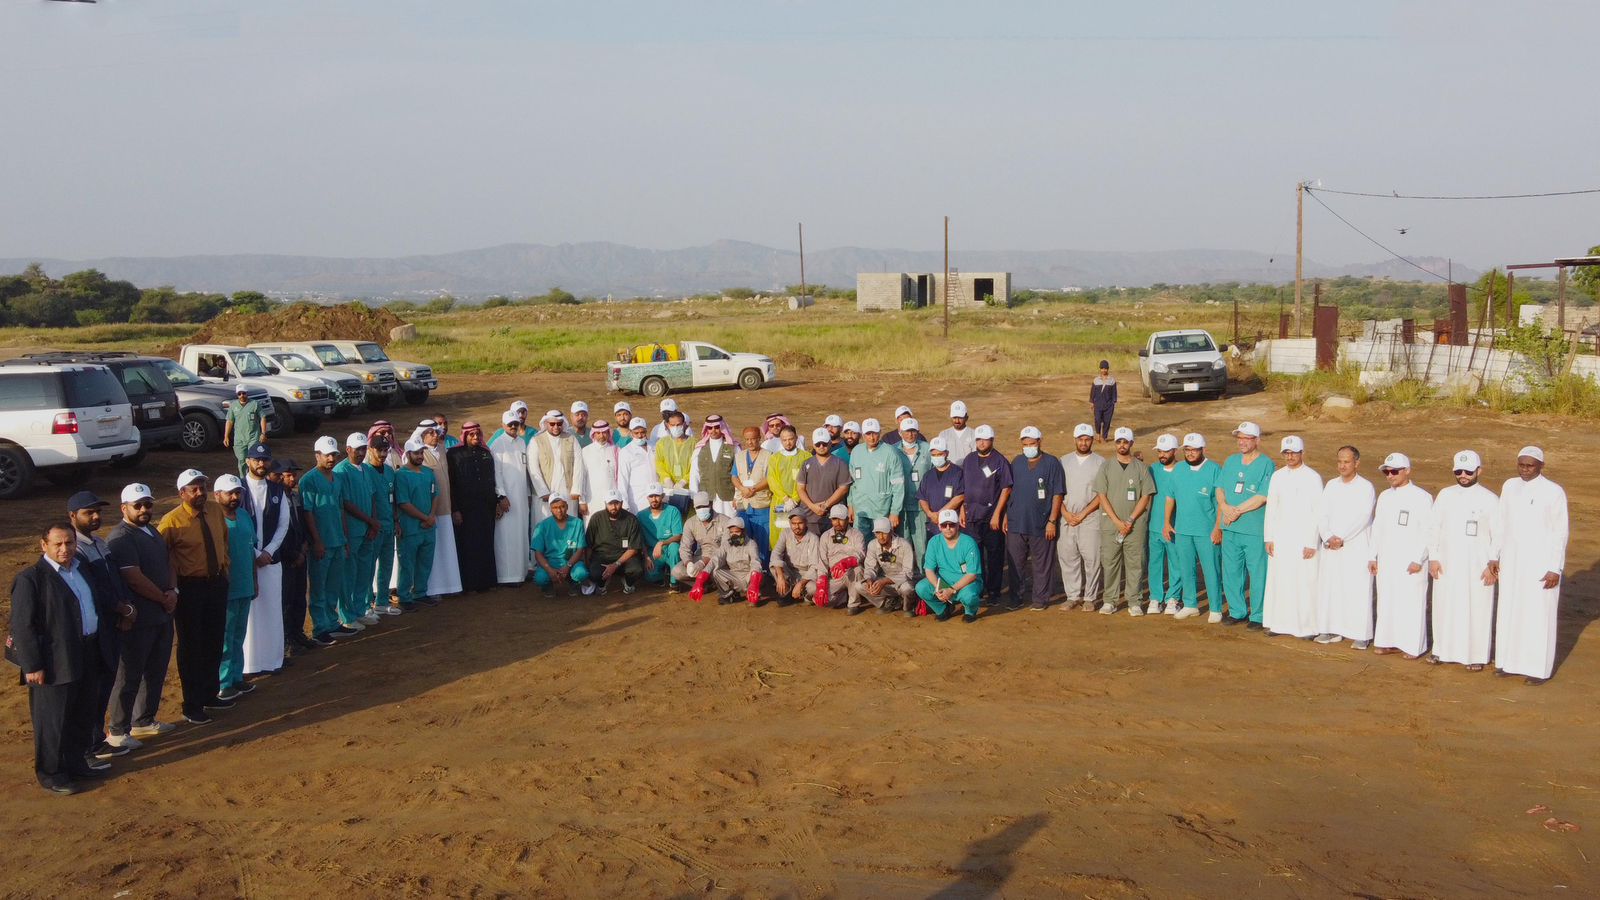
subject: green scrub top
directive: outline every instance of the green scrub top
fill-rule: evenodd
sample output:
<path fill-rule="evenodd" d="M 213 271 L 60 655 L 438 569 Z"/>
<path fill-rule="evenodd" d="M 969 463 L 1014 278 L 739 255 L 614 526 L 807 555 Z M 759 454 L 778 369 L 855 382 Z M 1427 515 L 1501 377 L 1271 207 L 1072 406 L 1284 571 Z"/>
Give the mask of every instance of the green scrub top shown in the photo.
<path fill-rule="evenodd" d="M 1221 468 L 1217 483 L 1229 504 L 1238 506 L 1257 496 L 1266 497 L 1275 467 L 1273 461 L 1264 454 L 1259 454 L 1253 463 L 1246 465 L 1241 455 L 1236 453 L 1228 458 Z M 1243 514 L 1232 523 L 1224 524 L 1224 532 L 1262 536 L 1266 510 L 1264 506 Z"/>
<path fill-rule="evenodd" d="M 1216 525 L 1217 512 L 1215 493 L 1220 467 L 1208 458 L 1197 468 L 1185 462 L 1179 462 L 1172 474 L 1173 496 L 1177 503 L 1173 521 L 1175 533 L 1193 536 L 1210 536 Z"/>
<path fill-rule="evenodd" d="M 426 516 L 431 514 L 437 492 L 437 481 L 433 470 L 424 466 L 419 472 L 404 468 L 394 475 L 394 501 L 397 511 L 400 504 L 409 503 Z M 402 537 L 414 536 L 422 532 L 422 522 L 409 515 L 398 512 L 399 532 Z"/>
<path fill-rule="evenodd" d="M 318 468 L 308 472 L 299 480 L 298 489 L 304 511 L 315 519 L 317 531 L 326 549 L 333 549 L 346 546 L 343 505 L 346 489 L 344 476 L 336 471 L 331 473 L 332 478 L 325 477 L 322 469 Z"/>

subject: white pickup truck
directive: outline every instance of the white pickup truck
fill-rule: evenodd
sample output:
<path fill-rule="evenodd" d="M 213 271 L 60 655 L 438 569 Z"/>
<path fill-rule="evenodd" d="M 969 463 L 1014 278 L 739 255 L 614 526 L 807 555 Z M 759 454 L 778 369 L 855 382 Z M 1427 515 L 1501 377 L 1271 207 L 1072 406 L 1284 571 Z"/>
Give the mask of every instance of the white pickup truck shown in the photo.
<path fill-rule="evenodd" d="M 266 389 L 272 400 L 279 429 L 274 437 L 291 433 L 296 428 L 310 430 L 335 412 L 333 386 L 325 379 L 311 374 L 284 373 L 277 365 L 266 362 L 254 350 L 232 345 L 192 344 L 180 347 L 178 361 L 206 382 L 217 383 L 240 381 Z"/>
<path fill-rule="evenodd" d="M 1169 396 L 1178 395 L 1205 396 L 1220 398 L 1226 393 L 1227 382 L 1226 345 L 1219 345 L 1207 331 L 1197 329 L 1156 332 L 1148 338 L 1146 347 L 1138 352 L 1140 380 L 1152 403 L 1160 404 Z"/>
<path fill-rule="evenodd" d="M 730 352 L 705 342 L 687 341 L 675 344 L 642 344 L 619 351 L 619 359 L 607 363 L 608 390 L 641 393 L 650 397 L 661 397 L 674 390 L 737 386 L 746 390 L 756 390 L 776 379 L 774 360 L 764 355 Z"/>

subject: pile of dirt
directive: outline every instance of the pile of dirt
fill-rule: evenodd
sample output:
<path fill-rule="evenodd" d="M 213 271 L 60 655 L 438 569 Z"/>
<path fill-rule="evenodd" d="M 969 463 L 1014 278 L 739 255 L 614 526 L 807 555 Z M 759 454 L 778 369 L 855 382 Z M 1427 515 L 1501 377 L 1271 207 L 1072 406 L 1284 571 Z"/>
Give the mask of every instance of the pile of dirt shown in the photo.
<path fill-rule="evenodd" d="M 784 350 L 773 355 L 774 362 L 779 366 L 785 369 L 810 369 L 818 367 L 819 361 L 812 355 L 803 351 Z"/>
<path fill-rule="evenodd" d="M 242 314 L 229 310 L 204 325 L 188 342 L 240 344 L 269 341 L 298 341 L 332 339 L 376 342 L 382 345 L 389 343 L 391 329 L 407 323 L 387 309 L 371 309 L 359 303 L 325 306 L 308 303 L 297 303 L 284 309 L 264 314 Z"/>

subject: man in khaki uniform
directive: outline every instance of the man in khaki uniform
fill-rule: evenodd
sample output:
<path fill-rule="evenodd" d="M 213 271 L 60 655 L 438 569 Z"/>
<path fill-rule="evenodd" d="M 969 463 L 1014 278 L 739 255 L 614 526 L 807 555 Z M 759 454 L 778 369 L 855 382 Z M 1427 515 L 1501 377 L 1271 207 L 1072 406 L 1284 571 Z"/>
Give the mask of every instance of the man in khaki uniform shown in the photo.
<path fill-rule="evenodd" d="M 816 605 L 834 608 L 844 608 L 860 580 L 862 559 L 864 551 L 864 538 L 858 530 L 850 527 L 852 518 L 848 507 L 843 504 L 835 504 L 830 511 L 831 529 L 820 537 L 821 567 L 823 571 L 818 580 Z"/>
<path fill-rule="evenodd" d="M 1127 596 L 1129 616 L 1138 617 L 1144 615 L 1142 583 L 1145 566 L 1145 534 L 1148 530 L 1148 518 L 1156 489 L 1154 479 L 1145 463 L 1131 456 L 1134 434 L 1130 428 L 1118 427 L 1114 437 L 1116 455 L 1100 467 L 1093 486 L 1104 514 L 1099 541 L 1104 603 L 1099 611 L 1106 615 L 1115 615 L 1120 597 Z"/>
<path fill-rule="evenodd" d="M 893 612 L 897 605 L 911 613 L 915 612 L 915 586 L 922 573 L 916 568 L 912 546 L 907 540 L 895 534 L 893 526 L 887 517 L 879 517 L 873 522 L 874 540 L 865 550 L 861 578 L 853 587 L 849 603 L 851 616 L 864 612 L 869 603 L 883 613 Z"/>
<path fill-rule="evenodd" d="M 823 572 L 820 565 L 820 547 L 818 536 L 810 531 L 805 512 L 797 508 L 789 514 L 789 529 L 781 534 L 771 553 L 769 570 L 773 576 L 780 606 L 789 606 L 804 596 Z"/>
<path fill-rule="evenodd" d="M 672 569 L 673 578 L 679 582 L 692 581 L 690 596 L 697 602 L 701 600 L 711 579 L 716 559 L 727 537 L 729 517 L 716 514 L 711 496 L 702 490 L 693 496 L 694 514 L 685 521 L 680 544 L 680 560 Z"/>
<path fill-rule="evenodd" d="M 764 574 L 756 543 L 746 535 L 745 522 L 739 518 L 729 518 L 727 522 L 727 535 L 713 566 L 714 579 L 719 592 L 719 606 L 739 602 L 739 590 L 744 588 L 746 601 L 752 606 L 759 605 Z"/>

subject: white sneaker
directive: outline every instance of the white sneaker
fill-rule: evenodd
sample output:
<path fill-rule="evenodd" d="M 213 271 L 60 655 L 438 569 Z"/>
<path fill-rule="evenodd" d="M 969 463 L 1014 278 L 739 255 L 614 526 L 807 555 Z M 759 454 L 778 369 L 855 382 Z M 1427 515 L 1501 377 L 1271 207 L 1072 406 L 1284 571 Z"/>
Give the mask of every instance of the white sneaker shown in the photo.
<path fill-rule="evenodd" d="M 105 738 L 105 742 L 112 747 L 117 748 L 126 748 L 130 750 L 136 750 L 144 747 L 143 743 L 132 736 L 131 734 L 119 735 L 108 733 Z"/>
<path fill-rule="evenodd" d="M 176 725 L 172 723 L 155 721 L 148 725 L 142 726 L 134 726 L 130 731 L 130 736 L 137 737 L 151 737 L 166 734 L 176 730 Z"/>
<path fill-rule="evenodd" d="M 1183 607 L 1173 614 L 1174 619 L 1180 620 L 1200 616 L 1198 608 Z"/>
<path fill-rule="evenodd" d="M 365 626 L 360 620 L 341 623 L 342 627 L 347 630 L 358 632 L 364 630 Z"/>
<path fill-rule="evenodd" d="M 1114 602 L 1106 601 L 1098 612 L 1105 615 L 1115 615 L 1118 606 Z M 1130 603 L 1130 610 L 1138 609 L 1136 605 Z"/>
<path fill-rule="evenodd" d="M 1360 641 L 1356 641 L 1352 643 L 1352 649 L 1362 651 L 1369 649 L 1371 642 L 1370 640 L 1364 640 Z"/>
<path fill-rule="evenodd" d="M 375 613 L 369 613 L 361 617 L 357 620 L 363 625 L 375 625 L 379 623 L 380 619 Z"/>
<path fill-rule="evenodd" d="M 1330 644 L 1342 642 L 1343 638 L 1336 634 L 1326 633 L 1315 636 L 1315 642 L 1321 644 Z"/>
<path fill-rule="evenodd" d="M 1223 618 L 1223 613 L 1214 611 L 1209 613 L 1207 620 L 1209 624 L 1218 624 L 1222 622 Z"/>
<path fill-rule="evenodd" d="M 390 604 L 384 604 L 386 605 L 374 607 L 372 612 L 379 616 L 394 616 L 401 615 L 404 611 L 398 606 Z"/>
<path fill-rule="evenodd" d="M 1175 615 L 1182 609 L 1181 602 L 1177 600 L 1167 600 L 1165 606 L 1165 615 Z"/>
<path fill-rule="evenodd" d="M 1162 613 L 1162 605 L 1160 601 L 1151 599 L 1146 605 L 1145 612 L 1150 615 L 1157 615 Z"/>
<path fill-rule="evenodd" d="M 1136 603 L 1131 603 L 1128 608 L 1128 615 L 1131 617 L 1141 617 L 1146 614 L 1143 609 Z"/>

